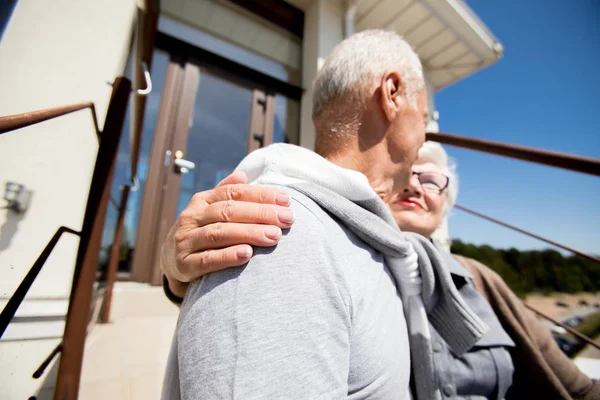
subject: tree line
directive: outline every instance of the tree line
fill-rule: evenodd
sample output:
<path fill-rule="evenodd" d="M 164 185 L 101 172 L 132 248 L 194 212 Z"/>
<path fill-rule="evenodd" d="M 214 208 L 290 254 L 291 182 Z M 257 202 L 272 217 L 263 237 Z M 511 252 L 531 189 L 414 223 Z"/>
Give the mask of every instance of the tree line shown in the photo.
<path fill-rule="evenodd" d="M 475 259 L 486 265 L 499 274 L 513 291 L 521 297 L 529 293 L 540 293 L 547 294 L 553 292 L 579 293 L 600 291 L 600 264 L 578 256 L 564 256 L 557 251 L 551 249 L 527 251 L 521 251 L 514 248 L 506 249 L 497 249 L 487 245 L 478 246 L 453 239 L 451 247 L 451 253 Z"/>

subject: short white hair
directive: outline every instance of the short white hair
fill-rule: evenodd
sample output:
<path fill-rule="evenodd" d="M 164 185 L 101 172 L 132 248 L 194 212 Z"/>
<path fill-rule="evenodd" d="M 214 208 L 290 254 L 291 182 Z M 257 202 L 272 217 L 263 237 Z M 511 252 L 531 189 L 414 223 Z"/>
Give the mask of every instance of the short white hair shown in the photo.
<path fill-rule="evenodd" d="M 402 77 L 405 87 L 405 95 L 410 106 L 416 108 L 417 94 L 425 88 L 422 66 L 418 56 L 411 47 L 403 38 L 393 31 L 375 30 L 366 30 L 349 37 L 338 44 L 321 68 L 314 83 L 313 104 L 313 117 L 317 115 L 333 100 L 347 94 L 358 95 L 357 91 L 364 91 L 366 85 L 379 81 L 384 73 L 391 71 L 397 71 Z"/>
<path fill-rule="evenodd" d="M 426 141 L 419 150 L 419 162 L 431 162 L 440 168 L 442 172 L 449 177 L 448 187 L 446 189 L 446 197 L 444 207 L 444 213 L 446 216 L 456 203 L 458 192 L 458 176 L 456 172 L 456 164 L 453 159 L 449 157 L 443 147 L 439 143 L 431 141 Z"/>

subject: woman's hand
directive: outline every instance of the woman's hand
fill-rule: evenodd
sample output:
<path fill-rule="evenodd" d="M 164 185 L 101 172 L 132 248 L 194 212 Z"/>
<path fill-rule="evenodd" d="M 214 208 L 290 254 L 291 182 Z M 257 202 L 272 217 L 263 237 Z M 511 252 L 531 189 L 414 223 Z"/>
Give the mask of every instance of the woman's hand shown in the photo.
<path fill-rule="evenodd" d="M 245 264 L 252 256 L 252 246 L 270 247 L 277 244 L 282 234 L 281 229 L 289 228 L 294 220 L 293 210 L 289 209 L 290 197 L 286 192 L 271 188 L 247 185 L 245 172 L 237 172 L 224 179 L 216 188 L 195 194 L 184 211 L 180 214 L 162 246 L 160 267 L 168 281 L 171 292 L 179 297 L 183 297 L 189 283 L 208 273 Z"/>

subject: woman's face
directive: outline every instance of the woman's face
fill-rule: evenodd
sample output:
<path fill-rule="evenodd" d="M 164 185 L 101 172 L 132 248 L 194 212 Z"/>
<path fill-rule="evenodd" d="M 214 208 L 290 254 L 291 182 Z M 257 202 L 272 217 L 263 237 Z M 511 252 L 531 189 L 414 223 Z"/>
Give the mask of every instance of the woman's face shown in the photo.
<path fill-rule="evenodd" d="M 444 204 L 446 196 L 445 190 L 439 191 L 446 188 L 448 179 L 442 172 L 441 168 L 435 164 L 430 162 L 418 162 L 412 168 L 413 174 L 407 186 L 401 193 L 397 194 L 386 200 L 394 218 L 401 230 L 418 233 L 428 238 L 436 229 L 442 220 Z M 420 173 L 420 181 L 419 176 L 413 173 Z"/>

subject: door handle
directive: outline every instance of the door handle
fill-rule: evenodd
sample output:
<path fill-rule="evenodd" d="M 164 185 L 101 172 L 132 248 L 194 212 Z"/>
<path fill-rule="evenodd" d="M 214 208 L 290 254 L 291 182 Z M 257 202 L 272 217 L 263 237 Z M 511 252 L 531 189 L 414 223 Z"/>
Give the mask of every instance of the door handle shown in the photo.
<path fill-rule="evenodd" d="M 252 138 L 258 142 L 259 142 L 259 146 L 260 148 L 264 147 L 264 134 L 254 133 Z"/>
<path fill-rule="evenodd" d="M 180 158 L 176 158 L 173 163 L 180 173 L 187 173 L 195 169 L 195 163 L 189 160 L 184 159 Z"/>

